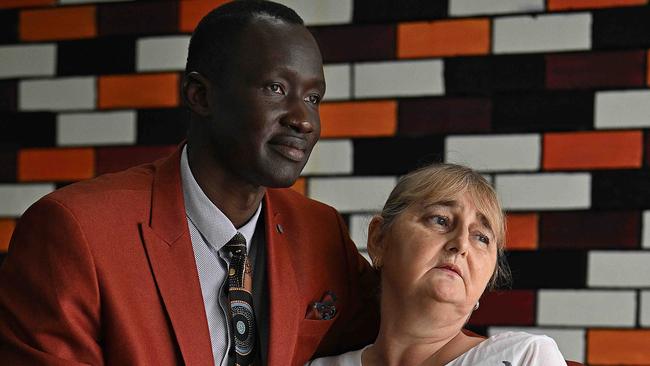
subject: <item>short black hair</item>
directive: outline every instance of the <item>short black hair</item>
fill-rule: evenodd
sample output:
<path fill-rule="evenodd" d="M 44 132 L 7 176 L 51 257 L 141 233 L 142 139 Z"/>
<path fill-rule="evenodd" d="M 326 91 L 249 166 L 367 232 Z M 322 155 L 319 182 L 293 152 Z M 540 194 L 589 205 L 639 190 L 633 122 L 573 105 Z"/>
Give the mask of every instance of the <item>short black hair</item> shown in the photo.
<path fill-rule="evenodd" d="M 212 10 L 200 21 L 193 33 L 190 42 L 185 72 L 187 74 L 193 71 L 197 71 L 211 80 L 219 81 L 223 79 L 224 74 L 227 70 L 229 58 L 237 45 L 237 41 L 243 29 L 254 19 L 260 17 L 270 17 L 289 24 L 304 25 L 303 19 L 293 10 L 283 5 L 271 1 L 251 0 L 241 0 L 230 2 Z"/>

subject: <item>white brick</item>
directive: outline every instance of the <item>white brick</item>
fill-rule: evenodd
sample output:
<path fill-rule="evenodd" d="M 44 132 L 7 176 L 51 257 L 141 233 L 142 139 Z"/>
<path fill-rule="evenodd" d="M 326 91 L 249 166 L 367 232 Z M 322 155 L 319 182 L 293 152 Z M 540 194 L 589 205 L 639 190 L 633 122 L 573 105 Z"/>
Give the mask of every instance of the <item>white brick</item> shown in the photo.
<path fill-rule="evenodd" d="M 56 45 L 50 44 L 32 45 L 9 45 L 0 47 L 0 78 L 11 78 L 35 76 L 51 76 L 55 75 L 56 69 Z"/>
<path fill-rule="evenodd" d="M 392 177 L 347 177 L 345 178 L 313 178 L 309 180 L 309 197 L 328 204 L 334 207 L 341 212 L 347 213 L 352 212 L 378 212 L 382 207 L 390 192 L 396 183 L 396 178 Z"/>
<path fill-rule="evenodd" d="M 539 169 L 540 163 L 541 137 L 536 134 L 522 134 L 518 135 L 464 136 L 447 136 L 445 147 L 445 161 L 466 165 L 480 171 L 535 171 Z"/>
<path fill-rule="evenodd" d="M 302 173 L 303 175 L 320 174 L 347 174 L 352 173 L 353 157 L 353 146 L 351 140 L 322 140 L 316 144 Z"/>
<path fill-rule="evenodd" d="M 138 39 L 136 45 L 136 67 L 137 71 L 175 71 L 184 70 L 188 51 L 190 36 L 167 36 L 163 37 L 155 37 Z"/>
<path fill-rule="evenodd" d="M 331 64 L 329 65 L 324 65 L 324 73 L 326 81 L 326 89 L 325 100 L 329 101 L 332 100 L 341 100 L 350 99 L 351 95 L 350 77 L 351 71 L 351 66 L 348 64 Z"/>
<path fill-rule="evenodd" d="M 496 18 L 494 22 L 494 43 L 493 48 L 495 53 L 509 53 L 577 50 L 589 50 L 591 46 L 591 15 L 587 13 L 576 13 L 572 14 L 544 15 L 535 17 L 529 16 L 523 16 Z"/>
<path fill-rule="evenodd" d="M 641 304 L 640 325 L 643 327 L 650 327 L 650 291 L 642 291 L 640 296 L 641 300 Z"/>
<path fill-rule="evenodd" d="M 0 184 L 0 216 L 11 217 L 18 217 L 23 214 L 26 209 L 43 196 L 55 190 L 54 184 Z"/>
<path fill-rule="evenodd" d="M 367 250 L 368 227 L 370 222 L 374 215 L 370 214 L 356 214 L 350 216 L 350 235 L 352 239 L 360 250 Z"/>
<path fill-rule="evenodd" d="M 443 64 L 441 60 L 418 60 L 414 61 L 405 61 L 362 63 L 354 65 L 354 97 L 386 97 L 432 95 L 440 95 L 444 94 Z"/>
<path fill-rule="evenodd" d="M 510 0 L 488 1 L 466 0 L 450 0 L 449 5 L 449 14 L 452 16 L 462 16 L 492 14 L 519 13 L 539 12 L 544 10 L 544 0 Z"/>
<path fill-rule="evenodd" d="M 548 328 L 526 327 L 488 327 L 488 336 L 510 331 L 523 332 L 534 334 L 545 335 L 555 340 L 564 358 L 568 360 L 581 362 L 585 361 L 585 329 L 568 329 Z"/>
<path fill-rule="evenodd" d="M 609 91 L 607 92 L 597 92 L 595 103 L 595 127 L 605 129 L 628 128 L 645 128 L 650 127 L 650 91 Z"/>
<path fill-rule="evenodd" d="M 496 175 L 495 186 L 505 209 L 519 210 L 542 209 L 578 209 L 590 207 L 591 177 L 588 173 L 544 173 L 540 174 L 520 174 Z"/>
<path fill-rule="evenodd" d="M 642 242 L 642 244 L 641 242 L 643 248 L 650 248 L 650 211 L 644 211 L 643 213 Z"/>
<path fill-rule="evenodd" d="M 112 2 L 122 2 L 135 1 L 133 0 L 59 0 L 60 5 L 61 4 L 72 4 L 91 3 Z"/>
<path fill-rule="evenodd" d="M 92 77 L 74 77 L 70 78 L 65 78 L 46 80 L 22 80 L 19 84 L 19 110 L 24 111 L 47 110 L 71 110 L 94 109 L 96 104 L 96 98 L 95 79 Z"/>
<path fill-rule="evenodd" d="M 117 112 L 83 113 L 60 114 L 57 117 L 57 145 L 64 146 L 95 145 L 126 144 L 134 144 L 136 141 L 136 111 L 115 111 Z"/>
<path fill-rule="evenodd" d="M 302 17 L 306 25 L 340 24 L 352 22 L 353 10 L 353 0 L 278 0 L 276 1 L 289 7 Z"/>
<path fill-rule="evenodd" d="M 650 287 L 650 251 L 590 251 L 588 255 L 588 286 L 593 287 Z"/>
<path fill-rule="evenodd" d="M 612 326 L 631 327 L 635 325 L 636 309 L 636 296 L 634 291 L 606 291 L 584 290 L 540 290 L 538 294 L 537 313 L 537 325 L 564 326 Z"/>

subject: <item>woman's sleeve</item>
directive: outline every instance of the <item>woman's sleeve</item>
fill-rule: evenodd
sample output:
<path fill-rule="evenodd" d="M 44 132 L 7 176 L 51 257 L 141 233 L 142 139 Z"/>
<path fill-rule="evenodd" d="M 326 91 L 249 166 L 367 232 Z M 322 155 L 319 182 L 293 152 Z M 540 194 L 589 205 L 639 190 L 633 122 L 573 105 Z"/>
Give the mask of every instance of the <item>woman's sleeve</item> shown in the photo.
<path fill-rule="evenodd" d="M 567 365 L 555 341 L 551 338 L 547 336 L 535 336 L 534 339 L 529 348 L 532 351 L 525 355 L 526 359 L 521 362 L 522 365 L 537 366 L 565 366 Z"/>

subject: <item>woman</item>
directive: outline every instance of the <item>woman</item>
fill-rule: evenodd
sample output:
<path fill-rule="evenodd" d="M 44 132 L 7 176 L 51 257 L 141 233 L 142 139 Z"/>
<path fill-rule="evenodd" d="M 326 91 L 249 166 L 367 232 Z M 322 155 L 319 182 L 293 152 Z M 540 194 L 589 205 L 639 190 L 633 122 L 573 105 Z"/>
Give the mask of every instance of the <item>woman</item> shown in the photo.
<path fill-rule="evenodd" d="M 473 311 L 477 309 L 483 292 L 509 280 L 509 273 L 504 255 L 505 222 L 504 216 L 494 190 L 481 175 L 466 167 L 450 164 L 440 164 L 426 167 L 404 176 L 390 194 L 381 214 L 373 218 L 369 226 L 368 249 L 373 265 L 381 272 L 381 326 L 375 343 L 362 349 L 338 356 L 317 359 L 310 362 L 310 366 L 427 365 L 567 365 L 552 338 L 519 332 L 503 333 L 486 339 L 465 334 L 462 329 Z"/>

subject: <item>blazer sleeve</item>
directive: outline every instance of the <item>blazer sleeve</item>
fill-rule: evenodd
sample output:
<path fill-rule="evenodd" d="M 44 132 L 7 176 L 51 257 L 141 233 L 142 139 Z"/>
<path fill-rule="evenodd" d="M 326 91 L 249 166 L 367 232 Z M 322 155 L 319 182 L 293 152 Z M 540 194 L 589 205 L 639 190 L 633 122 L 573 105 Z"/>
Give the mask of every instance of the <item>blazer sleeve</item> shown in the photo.
<path fill-rule="evenodd" d="M 99 324 L 100 304 L 98 281 L 92 257 L 83 232 L 71 211 L 61 203 L 51 198 L 44 198 L 31 207 L 19 221 L 11 241 L 8 254 L 0 270 L 0 360 L 11 365 L 47 365 L 104 364 L 100 344 L 100 328 Z"/>

